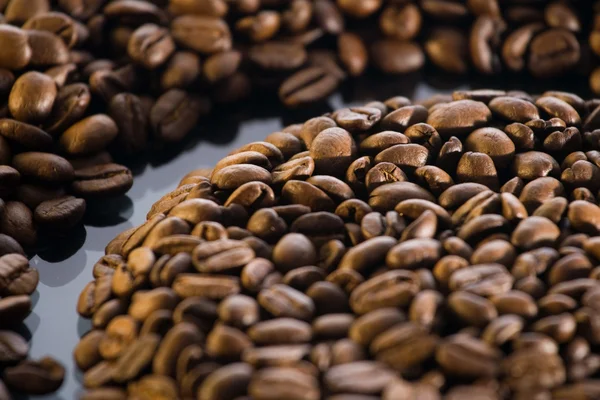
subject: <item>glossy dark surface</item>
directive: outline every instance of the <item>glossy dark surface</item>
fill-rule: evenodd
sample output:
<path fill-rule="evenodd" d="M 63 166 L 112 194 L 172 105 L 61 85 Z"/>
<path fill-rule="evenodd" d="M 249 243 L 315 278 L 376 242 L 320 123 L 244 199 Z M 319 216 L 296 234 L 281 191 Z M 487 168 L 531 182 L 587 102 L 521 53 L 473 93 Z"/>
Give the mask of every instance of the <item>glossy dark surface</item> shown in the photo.
<path fill-rule="evenodd" d="M 326 103 L 310 109 L 287 111 L 275 102 L 255 100 L 230 108 L 216 106 L 218 112 L 194 132 L 184 145 L 178 148 L 155 150 L 151 162 L 146 157 L 139 160 L 122 160 L 133 168 L 135 175 L 134 185 L 126 197 L 109 202 L 89 204 L 85 221 L 86 225 L 67 238 L 58 238 L 32 259 L 32 265 L 39 269 L 40 281 L 37 292 L 33 295 L 34 309 L 26 321 L 25 337 L 31 337 L 31 357 L 36 358 L 51 354 L 63 363 L 67 370 L 65 382 L 59 393 L 39 398 L 73 400 L 82 390 L 81 375 L 76 369 L 72 360 L 73 347 L 90 328 L 90 322 L 79 317 L 75 310 L 80 291 L 92 278 L 92 266 L 104 253 L 104 246 L 120 232 L 145 221 L 145 215 L 156 200 L 176 187 L 180 179 L 192 169 L 212 166 L 232 150 L 244 144 L 259 140 L 286 125 L 300 122 L 328 111 L 349 105 L 359 105 L 372 100 L 382 100 L 399 94 L 419 101 L 437 93 L 449 93 L 454 90 L 487 87 L 501 89 L 517 89 L 537 93 L 550 89 L 572 91 L 588 99 L 587 84 L 584 79 L 576 81 L 559 80 L 534 82 L 529 79 L 478 79 L 467 84 L 465 77 L 445 76 L 430 76 L 425 83 L 420 74 L 401 77 L 366 78 L 348 83 Z"/>

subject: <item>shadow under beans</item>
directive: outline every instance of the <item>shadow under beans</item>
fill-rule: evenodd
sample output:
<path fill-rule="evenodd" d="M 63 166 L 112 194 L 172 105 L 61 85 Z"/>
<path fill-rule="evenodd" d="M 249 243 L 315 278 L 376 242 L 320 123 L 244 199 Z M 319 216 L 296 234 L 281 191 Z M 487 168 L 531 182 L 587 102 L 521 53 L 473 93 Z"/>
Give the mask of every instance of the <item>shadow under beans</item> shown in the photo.
<path fill-rule="evenodd" d="M 40 298 L 40 295 L 38 291 L 36 290 L 35 292 L 30 295 L 31 305 L 32 305 L 32 309 L 35 308 L 35 307 L 38 302 Z"/>
<path fill-rule="evenodd" d="M 11 393 L 13 400 L 64 400 L 66 399 L 62 396 L 57 394 L 52 394 L 45 396 L 29 396 L 22 393 L 18 393 L 14 392 L 16 393 Z"/>
<path fill-rule="evenodd" d="M 80 339 L 92 330 L 92 324 L 90 319 L 86 319 L 79 316 L 77 318 L 77 333 Z"/>
<path fill-rule="evenodd" d="M 26 341 L 31 342 L 33 334 L 39 325 L 40 323 L 40 317 L 32 312 L 27 319 L 27 324 L 21 324 L 13 328 L 14 332 L 18 334 L 23 337 Z M 33 329 L 31 328 L 30 323 L 30 318 L 32 318 L 32 322 L 38 325 Z"/>
<path fill-rule="evenodd" d="M 133 203 L 130 197 L 125 195 L 114 198 L 102 199 L 91 199 L 87 201 L 86 212 L 83 221 L 85 225 L 96 227 L 105 227 L 117 225 L 127 221 L 133 214 Z"/>
<path fill-rule="evenodd" d="M 72 257 L 60 263 L 52 263 L 42 260 L 36 264 L 36 268 L 38 269 L 41 282 L 50 287 L 61 287 L 72 281 L 80 275 L 85 268 L 87 261 L 87 256 L 85 251 L 79 251 Z"/>
<path fill-rule="evenodd" d="M 85 243 L 87 235 L 87 229 L 81 224 L 69 232 L 64 234 L 57 234 L 54 232 L 45 232 L 40 237 L 37 253 L 40 259 L 50 263 L 58 263 L 66 260 L 73 256 Z"/>
<path fill-rule="evenodd" d="M 23 336 L 24 338 L 26 333 L 30 337 L 26 340 L 30 340 L 31 338 L 36 332 L 41 322 L 40 316 L 34 312 L 31 312 L 28 316 L 23 323 L 13 329 L 18 333 L 24 333 Z"/>

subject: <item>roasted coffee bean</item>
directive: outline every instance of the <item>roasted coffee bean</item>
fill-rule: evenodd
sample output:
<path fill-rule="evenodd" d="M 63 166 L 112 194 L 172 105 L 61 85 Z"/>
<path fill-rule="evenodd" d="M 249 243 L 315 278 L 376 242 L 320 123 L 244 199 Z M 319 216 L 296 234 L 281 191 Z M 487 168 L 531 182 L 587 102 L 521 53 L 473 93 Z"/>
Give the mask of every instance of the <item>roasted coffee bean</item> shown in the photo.
<path fill-rule="evenodd" d="M 0 331 L 0 359 L 5 363 L 13 363 L 24 359 L 27 355 L 29 347 L 26 341 L 19 335 L 11 331 L 2 330 L 4 331 Z"/>
<path fill-rule="evenodd" d="M 463 73 L 467 72 L 469 68 L 468 57 L 468 39 L 466 35 L 457 29 L 447 28 L 434 28 L 424 43 L 424 48 L 428 56 L 435 65 L 445 71 L 452 73 Z"/>
<path fill-rule="evenodd" d="M 189 95 L 185 92 L 179 89 L 171 89 L 158 98 L 150 113 L 150 125 L 156 138 L 168 142 L 179 141 L 191 131 L 196 124 L 199 114 L 204 113 L 209 106 L 203 99 Z"/>
<path fill-rule="evenodd" d="M 531 42 L 530 47 L 530 53 L 528 61 L 528 66 L 529 70 L 534 76 L 542 78 L 555 76 L 571 69 L 579 60 L 581 56 L 580 46 L 577 40 L 573 34 L 565 30 L 557 29 L 550 29 L 535 36 Z"/>
<path fill-rule="evenodd" d="M 47 75 L 33 71 L 24 74 L 17 79 L 14 84 L 10 93 L 8 103 L 11 114 L 18 120 L 29 123 L 39 123 L 49 116 L 52 110 L 57 94 L 57 88 L 55 82 Z"/>
<path fill-rule="evenodd" d="M 131 171 L 126 167 L 116 164 L 104 164 L 85 168 L 75 171 L 74 176 L 74 181 L 71 187 L 73 193 L 85 198 L 92 196 L 97 196 L 101 197 L 122 195 L 130 189 L 133 183 L 133 179 Z"/>
<path fill-rule="evenodd" d="M 84 200 L 69 196 L 53 199 L 41 203 L 35 208 L 34 219 L 40 226 L 46 229 L 54 229 L 61 231 L 70 230 L 81 221 L 85 213 L 86 205 Z"/>
<path fill-rule="evenodd" d="M 84 119 L 73 125 L 61 135 L 59 142 L 64 151 L 73 156 L 95 153 L 105 149 L 108 144 L 117 136 L 118 132 L 117 124 L 107 115 L 99 114 Z"/>
<path fill-rule="evenodd" d="M 383 72 L 389 74 L 404 74 L 416 71 L 422 67 L 425 61 L 425 57 L 423 52 L 419 45 L 411 42 L 398 41 L 391 39 L 384 39 L 374 43 L 371 48 L 371 54 L 374 64 Z"/>
<path fill-rule="evenodd" d="M 45 130 L 52 135 L 56 135 L 62 132 L 68 128 L 74 123 L 79 120 L 86 110 L 91 100 L 91 94 L 88 86 L 81 83 L 73 83 L 59 88 L 54 102 L 54 106 L 48 120 L 44 122 Z"/>
<path fill-rule="evenodd" d="M 279 88 L 279 97 L 284 104 L 289 107 L 295 107 L 323 100 L 327 96 L 339 85 L 338 79 L 323 67 L 315 66 L 301 70 L 288 78 Z"/>
<path fill-rule="evenodd" d="M 22 362 L 16 366 L 7 368 L 5 372 L 4 379 L 8 385 L 20 391 L 27 393 L 40 395 L 55 392 L 62 385 L 65 375 L 65 368 L 57 361 L 50 357 L 44 357 L 38 361 L 28 360 Z"/>
<path fill-rule="evenodd" d="M 46 67 L 65 64 L 69 61 L 69 53 L 67 47 L 61 38 L 52 32 L 37 30 L 27 30 L 28 41 L 31 51 L 31 57 L 29 61 L 29 65 L 39 67 Z"/>
<path fill-rule="evenodd" d="M 28 152 L 18 154 L 13 158 L 12 165 L 24 176 L 34 178 L 42 182 L 53 183 L 70 182 L 74 177 L 74 170 L 70 163 L 65 159 L 59 156 L 49 153 Z"/>

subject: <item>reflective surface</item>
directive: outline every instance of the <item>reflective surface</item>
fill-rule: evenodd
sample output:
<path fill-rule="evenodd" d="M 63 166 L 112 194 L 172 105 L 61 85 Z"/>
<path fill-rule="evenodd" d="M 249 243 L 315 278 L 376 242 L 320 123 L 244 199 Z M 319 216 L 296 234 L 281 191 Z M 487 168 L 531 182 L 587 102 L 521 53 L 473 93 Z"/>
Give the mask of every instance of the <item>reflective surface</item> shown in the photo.
<path fill-rule="evenodd" d="M 80 291 L 92 278 L 92 266 L 104 253 L 105 245 L 120 232 L 144 222 L 146 214 L 153 203 L 166 193 L 174 189 L 182 177 L 192 169 L 212 166 L 232 150 L 244 144 L 259 140 L 286 125 L 300 122 L 328 111 L 348 105 L 362 104 L 371 100 L 383 100 L 391 96 L 400 95 L 419 100 L 437 93 L 448 93 L 454 90 L 482 87 L 520 89 L 538 93 L 550 88 L 574 91 L 587 99 L 587 84 L 584 79 L 576 81 L 557 80 L 550 82 L 533 82 L 521 79 L 487 81 L 479 79 L 466 85 L 464 79 L 451 76 L 431 76 L 425 84 L 419 74 L 402 77 L 377 78 L 369 77 L 349 83 L 325 104 L 309 109 L 286 111 L 274 102 L 262 103 L 256 100 L 229 109 L 217 106 L 218 113 L 191 135 L 188 141 L 178 148 L 153 150 L 153 160 L 120 160 L 131 166 L 136 176 L 133 187 L 126 197 L 109 202 L 89 204 L 85 221 L 86 225 L 67 238 L 57 238 L 32 259 L 32 265 L 39 269 L 40 281 L 37 292 L 33 295 L 34 309 L 27 319 L 23 334 L 31 340 L 30 358 L 38 358 L 50 353 L 66 366 L 66 380 L 60 391 L 42 399 L 75 399 L 82 390 L 82 376 L 76 369 L 72 360 L 72 351 L 79 338 L 90 329 L 90 322 L 79 317 L 75 310 Z"/>

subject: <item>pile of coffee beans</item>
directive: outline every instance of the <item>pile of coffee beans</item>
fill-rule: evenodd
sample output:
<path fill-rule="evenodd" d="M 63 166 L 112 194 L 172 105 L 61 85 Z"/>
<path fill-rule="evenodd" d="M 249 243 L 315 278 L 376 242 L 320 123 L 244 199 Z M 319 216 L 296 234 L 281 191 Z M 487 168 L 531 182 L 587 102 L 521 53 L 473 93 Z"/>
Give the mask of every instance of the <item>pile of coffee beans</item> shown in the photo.
<path fill-rule="evenodd" d="M 265 400 L 296 399 L 449 399 L 594 399 L 600 397 L 600 266 L 600 105 L 571 93 L 551 91 L 535 97 L 523 92 L 479 90 L 455 92 L 451 97 L 437 96 L 416 105 L 402 96 L 335 111 L 286 128 L 231 152 L 211 169 L 195 169 L 182 179 L 177 189 L 155 202 L 142 225 L 123 232 L 107 245 L 106 254 L 93 266 L 94 279 L 82 290 L 76 309 L 82 317 L 91 319 L 93 327 L 73 350 L 76 364 L 83 371 L 84 399 L 244 399 Z"/>
<path fill-rule="evenodd" d="M 65 369 L 59 362 L 48 356 L 35 360 L 27 359 L 29 345 L 26 339 L 19 333 L 20 325 L 30 313 L 32 306 L 30 295 L 35 291 L 39 281 L 39 275 L 36 269 L 30 267 L 28 259 L 21 254 L 8 254 L 0 257 L 0 372 L 0 399 L 7 400 L 11 399 L 8 388 L 21 392 L 39 395 L 46 394 L 56 391 L 62 384 L 65 374 Z"/>
<path fill-rule="evenodd" d="M 421 69 L 427 62 L 447 72 L 462 74 L 474 71 L 490 75 L 505 71 L 529 73 L 538 79 L 568 74 L 591 74 L 591 87 L 600 92 L 600 70 L 591 73 L 598 64 L 595 53 L 600 55 L 593 4 L 588 1 L 548 1 L 500 4 L 495 0 L 423 0 L 415 2 L 336 0 L 111 0 L 6 0 L 0 2 L 0 45 L 0 197 L 0 232 L 14 239 L 7 248 L 0 246 L 0 254 L 34 252 L 40 232 L 68 232 L 82 220 L 87 200 L 125 194 L 132 184 L 131 170 L 113 162 L 114 158 L 140 153 L 153 146 L 181 141 L 197 124 L 199 118 L 210 111 L 212 105 L 239 101 L 254 93 L 259 96 L 278 95 L 284 104 L 291 107 L 314 103 L 329 96 L 347 76 L 361 76 L 371 64 L 384 73 L 403 74 Z"/>

